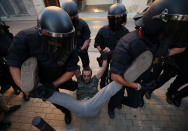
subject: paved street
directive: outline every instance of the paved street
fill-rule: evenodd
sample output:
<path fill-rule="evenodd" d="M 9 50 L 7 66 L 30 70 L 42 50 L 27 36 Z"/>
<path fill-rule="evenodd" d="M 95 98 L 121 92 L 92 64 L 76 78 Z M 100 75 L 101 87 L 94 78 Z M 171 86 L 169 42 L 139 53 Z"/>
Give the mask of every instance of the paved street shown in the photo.
<path fill-rule="evenodd" d="M 166 102 L 165 92 L 166 94 L 167 89 L 172 81 L 172 79 L 159 89 L 154 92 L 150 101 L 144 98 L 145 102 L 145 107 L 136 109 L 125 106 L 120 110 L 116 109 L 115 112 L 115 119 L 113 120 L 109 119 L 107 112 L 107 101 L 103 106 L 100 112 L 96 117 L 92 118 L 79 118 L 72 114 L 72 123 L 67 126 L 64 121 L 64 115 L 51 104 L 43 101 L 39 99 L 32 99 L 28 102 L 24 102 L 22 98 L 22 94 L 15 96 L 12 89 L 8 90 L 5 95 L 9 105 L 20 104 L 22 105 L 21 109 L 12 114 L 9 118 L 12 122 L 12 127 L 7 131 L 32 131 L 39 130 L 34 127 L 31 124 L 33 117 L 37 116 L 41 116 L 45 120 L 54 128 L 58 131 L 188 131 L 188 98 L 182 100 L 182 106 L 178 108 L 172 105 L 170 105 Z M 86 19 L 86 20 L 90 27 L 92 34 L 92 41 L 89 50 L 89 54 L 91 63 L 91 67 L 94 73 L 98 70 L 98 65 L 96 61 L 96 57 L 100 55 L 93 46 L 93 40 L 99 28 L 107 23 L 107 19 Z M 36 21 L 28 21 L 11 21 L 6 23 L 10 26 L 11 33 L 12 31 L 15 35 L 19 30 L 31 27 L 36 25 Z M 131 18 L 128 21 L 127 26 L 130 31 L 134 29 L 134 24 Z M 68 93 L 75 97 L 75 92 L 70 92 L 63 90 L 61 90 Z"/>

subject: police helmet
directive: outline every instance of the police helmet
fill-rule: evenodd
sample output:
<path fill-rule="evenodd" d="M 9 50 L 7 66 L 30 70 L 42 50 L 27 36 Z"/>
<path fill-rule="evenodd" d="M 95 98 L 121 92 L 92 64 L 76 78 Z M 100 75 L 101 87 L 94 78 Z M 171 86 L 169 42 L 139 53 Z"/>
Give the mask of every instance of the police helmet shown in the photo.
<path fill-rule="evenodd" d="M 188 29 L 186 28 L 188 25 L 188 10 L 187 5 L 188 7 L 188 1 L 186 0 L 155 0 L 157 1 L 153 2 L 151 6 L 141 14 L 143 16 L 136 20 L 136 26 L 143 28 L 144 32 L 149 35 L 158 35 L 162 33 L 164 33 L 167 37 L 171 38 L 176 42 L 180 40 L 180 37 L 184 40 L 188 38 L 184 36 L 188 33 Z"/>
<path fill-rule="evenodd" d="M 54 6 L 51 6 L 47 7 L 41 11 L 38 17 L 38 27 L 39 33 L 42 37 L 42 41 L 43 45 L 45 51 L 55 58 L 56 58 L 60 61 L 65 62 L 69 56 L 72 52 L 74 48 L 74 34 L 75 30 L 73 26 L 70 18 L 66 12 L 61 8 Z"/>
<path fill-rule="evenodd" d="M 67 0 L 67 1 L 63 3 L 61 7 L 68 13 L 71 18 L 71 19 L 73 23 L 74 26 L 78 21 L 78 8 L 76 3 L 72 0 Z"/>
<path fill-rule="evenodd" d="M 109 25 L 112 30 L 116 30 L 124 23 L 126 23 L 127 19 L 127 12 L 125 6 L 122 4 L 117 3 L 112 5 L 111 5 L 108 11 L 108 17 Z"/>

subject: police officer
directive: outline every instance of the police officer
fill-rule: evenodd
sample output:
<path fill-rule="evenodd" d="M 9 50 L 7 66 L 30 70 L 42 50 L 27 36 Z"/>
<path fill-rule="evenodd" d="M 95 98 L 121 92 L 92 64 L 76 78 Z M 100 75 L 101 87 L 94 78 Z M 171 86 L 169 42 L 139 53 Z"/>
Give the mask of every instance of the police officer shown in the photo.
<path fill-rule="evenodd" d="M 78 8 L 76 3 L 72 0 L 68 0 L 62 4 L 62 8 L 68 13 L 71 18 L 73 24 L 75 28 L 75 34 L 74 41 L 76 48 L 77 51 L 80 58 L 81 59 L 83 68 L 87 68 L 91 67 L 89 65 L 90 61 L 89 59 L 88 50 L 90 42 L 90 33 L 91 33 L 88 25 L 85 21 L 79 18 L 78 13 Z"/>
<path fill-rule="evenodd" d="M 168 51 L 168 47 L 169 43 L 176 43 L 175 40 L 180 40 L 181 36 L 185 36 L 188 31 L 182 30 L 182 24 L 184 27 L 188 24 L 186 21 L 188 20 L 187 17 L 188 11 L 187 6 L 188 4 L 186 0 L 158 0 L 153 3 L 150 8 L 145 11 L 142 16 L 137 22 L 137 24 L 140 28 L 128 34 L 121 39 L 115 49 L 112 60 L 111 66 L 111 70 L 112 74 L 111 73 L 112 80 L 120 83 L 125 86 L 126 90 L 127 90 L 128 96 L 124 98 L 123 103 L 128 106 L 134 107 L 136 108 L 144 105 L 143 97 L 145 90 L 155 85 L 150 77 L 154 71 L 153 65 L 157 64 L 160 57 L 166 56 Z M 124 79 L 123 79 L 122 75 L 128 68 L 136 57 L 145 50 L 149 50 L 152 52 L 154 57 L 152 66 L 137 79 L 134 83 L 128 82 Z M 177 29 L 181 35 L 177 35 Z"/>
<path fill-rule="evenodd" d="M 8 50 L 10 46 L 13 39 L 13 34 L 9 32 L 9 26 L 7 26 L 0 18 L 0 42 L 1 40 L 0 47 L 0 82 L 1 88 L 0 92 L 3 94 L 6 90 L 8 90 L 10 86 L 12 86 L 14 90 L 14 92 L 17 96 L 20 92 L 20 89 L 17 87 L 12 79 L 12 78 L 9 72 L 8 66 L 6 62 L 6 58 L 8 54 Z"/>
<path fill-rule="evenodd" d="M 123 36 L 129 32 L 127 28 L 122 25 L 124 23 L 126 23 L 127 16 L 127 12 L 126 11 L 125 6 L 121 4 L 115 4 L 111 6 L 108 11 L 108 25 L 106 25 L 99 29 L 99 30 L 96 36 L 95 40 L 94 47 L 97 48 L 100 53 L 113 52 L 114 49 L 119 39 Z M 104 74 L 102 78 L 101 77 L 100 88 L 102 88 L 106 85 L 105 81 L 106 82 L 108 72 L 108 68 L 111 57 L 109 57 L 107 69 Z M 122 8 L 123 6 L 124 8 Z"/>
<path fill-rule="evenodd" d="M 177 65 L 179 70 L 178 70 L 176 74 L 177 74 L 177 76 L 175 80 L 173 81 L 168 89 L 167 94 L 166 92 L 167 102 L 170 104 L 174 103 L 178 108 L 181 104 L 181 99 L 186 96 L 188 95 L 187 88 L 186 86 L 184 89 L 183 89 L 179 91 L 178 90 L 180 87 L 188 83 L 188 62 L 187 64 L 186 60 L 188 56 L 188 49 L 187 49 L 182 53 L 178 54 L 174 56 L 175 62 Z"/>
<path fill-rule="evenodd" d="M 67 14 L 62 8 L 52 6 L 46 8 L 42 10 L 38 17 L 38 26 L 33 28 L 27 29 L 21 31 L 16 35 L 14 40 L 13 45 L 10 49 L 10 52 L 8 56 L 8 62 L 7 62 L 10 67 L 10 71 L 13 78 L 16 84 L 20 87 L 21 83 L 20 82 L 20 67 L 24 61 L 28 58 L 33 56 L 37 58 L 38 64 L 38 70 L 39 82 L 45 85 L 51 85 L 45 88 L 55 88 L 60 89 L 59 88 L 71 90 L 75 90 L 77 84 L 71 79 L 78 67 L 77 65 L 78 59 L 77 55 L 74 49 L 74 31 L 75 31 L 70 18 Z M 71 120 L 71 116 L 70 112 L 66 108 L 59 106 L 55 106 L 60 110 L 65 113 L 65 120 L 66 124 L 70 124 Z M 49 94 L 44 94 L 47 95 Z"/>
<path fill-rule="evenodd" d="M 126 24 L 127 18 L 127 12 L 125 6 L 122 4 L 121 4 L 118 3 L 111 6 L 110 7 L 108 11 L 108 25 L 103 26 L 98 32 L 96 36 L 95 41 L 94 47 L 97 48 L 101 55 L 104 53 L 109 53 L 109 51 L 112 55 L 113 49 L 114 51 L 116 45 L 120 38 L 129 32 L 127 28 L 123 25 Z M 114 117 L 114 110 L 117 105 L 120 109 L 121 107 L 121 101 L 118 97 L 119 95 L 124 93 L 124 91 L 122 88 L 116 95 L 111 98 L 108 107 L 108 111 L 109 117 L 113 119 Z M 109 71 L 108 69 L 111 58 L 111 54 L 108 58 L 108 63 L 107 68 L 101 79 L 100 86 L 100 88 L 103 88 L 107 83 L 108 79 L 108 75 Z"/>
<path fill-rule="evenodd" d="M 159 88 L 169 80 L 173 77 L 179 74 L 180 76 L 183 73 L 186 68 L 183 67 L 182 69 L 180 68 L 182 64 L 185 65 L 186 65 L 185 61 L 184 59 L 186 58 L 185 55 L 181 55 L 186 53 L 181 53 L 185 51 L 185 48 L 181 47 L 179 47 L 180 43 L 179 45 L 170 49 L 169 50 L 168 56 L 164 58 L 161 58 L 160 63 L 161 67 L 158 72 L 153 79 L 155 79 L 156 83 L 156 86 L 151 89 L 147 90 L 145 94 L 146 98 L 149 99 L 150 99 L 153 91 Z M 170 104 L 172 104 L 172 98 L 167 91 L 167 102 Z M 178 60 L 179 62 L 177 63 L 176 61 Z M 182 61 L 179 61 L 180 59 Z"/>

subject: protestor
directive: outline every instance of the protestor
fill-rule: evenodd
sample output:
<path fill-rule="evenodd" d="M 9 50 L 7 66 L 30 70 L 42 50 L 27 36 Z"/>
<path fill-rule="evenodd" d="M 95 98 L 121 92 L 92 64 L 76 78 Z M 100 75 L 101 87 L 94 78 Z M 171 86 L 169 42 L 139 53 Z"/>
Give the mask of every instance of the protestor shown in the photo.
<path fill-rule="evenodd" d="M 90 62 L 88 52 L 88 50 L 90 42 L 90 35 L 91 33 L 88 25 L 84 20 L 79 18 L 78 13 L 78 8 L 76 3 L 72 0 L 66 0 L 62 5 L 62 7 L 69 15 L 75 28 L 74 44 L 76 48 L 78 55 L 80 58 L 81 59 L 83 68 L 90 68 L 89 64 Z"/>
<path fill-rule="evenodd" d="M 76 75 L 78 86 L 78 88 L 76 92 L 77 96 L 77 99 L 80 100 L 86 100 L 92 98 L 98 91 L 98 83 L 106 69 L 108 56 L 111 54 L 109 53 L 103 53 L 102 59 L 103 59 L 102 67 L 99 70 L 92 78 L 92 70 L 90 68 L 86 68 L 82 70 L 82 74 L 81 74 L 79 69 L 76 74 Z"/>

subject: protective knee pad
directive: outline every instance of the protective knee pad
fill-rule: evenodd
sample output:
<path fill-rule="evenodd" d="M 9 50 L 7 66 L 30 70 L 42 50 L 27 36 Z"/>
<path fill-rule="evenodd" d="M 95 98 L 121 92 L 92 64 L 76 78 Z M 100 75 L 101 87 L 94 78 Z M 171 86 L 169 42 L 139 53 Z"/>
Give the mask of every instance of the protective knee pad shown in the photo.
<path fill-rule="evenodd" d="M 150 67 L 152 63 L 153 55 L 151 52 L 152 51 L 146 50 L 148 51 L 145 51 L 138 56 L 134 61 L 130 67 L 128 68 L 124 74 L 124 79 L 129 82 L 133 82 L 143 73 Z"/>
<path fill-rule="evenodd" d="M 25 61 L 24 62 L 21 67 L 21 90 L 24 92 L 29 92 L 33 90 L 34 88 L 35 87 L 36 87 L 38 83 L 37 78 L 37 59 L 35 57 L 31 57 L 29 58 Z"/>

